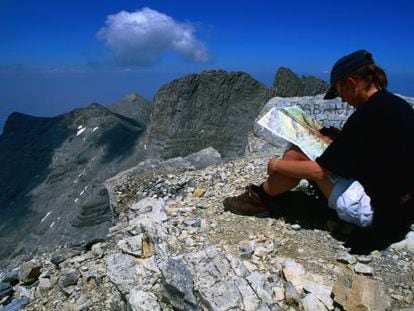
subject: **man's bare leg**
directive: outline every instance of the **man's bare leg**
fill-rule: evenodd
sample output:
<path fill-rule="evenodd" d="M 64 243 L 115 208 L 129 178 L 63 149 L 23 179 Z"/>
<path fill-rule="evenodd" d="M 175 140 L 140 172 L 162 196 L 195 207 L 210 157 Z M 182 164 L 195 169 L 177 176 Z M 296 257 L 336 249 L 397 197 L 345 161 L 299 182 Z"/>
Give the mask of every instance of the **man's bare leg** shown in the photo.
<path fill-rule="evenodd" d="M 263 189 L 267 195 L 271 196 L 275 196 L 289 191 L 298 185 L 301 179 L 293 178 L 292 177 L 283 175 L 279 173 L 275 173 L 270 175 L 267 180 L 263 184 Z M 303 161 L 307 161 L 310 159 L 296 146 L 291 146 L 293 147 L 286 151 L 282 158 L 284 160 Z M 323 194 L 328 199 L 332 191 L 333 185 L 330 179 L 328 177 L 315 181 Z"/>
<path fill-rule="evenodd" d="M 259 186 L 255 185 L 247 185 L 245 192 L 237 196 L 225 198 L 223 202 L 225 210 L 237 214 L 261 217 L 269 214 L 269 207 L 273 206 L 275 202 L 282 198 L 281 194 L 286 193 L 296 186 L 302 178 L 290 176 L 274 169 L 274 164 L 277 159 L 269 160 L 268 171 L 270 175 L 266 181 Z M 294 146 L 287 151 L 282 158 L 282 160 L 286 160 L 286 163 L 300 161 L 310 161 L 309 159 L 298 147 Z M 324 178 L 320 177 L 326 175 L 312 174 L 306 173 L 306 177 L 318 178 L 317 182 L 325 196 L 329 197 L 332 190 L 332 184 L 328 177 Z M 298 166 L 303 166 L 302 164 L 306 167 L 310 163 L 299 163 Z M 302 176 L 302 174 L 297 174 L 296 176 Z"/>
<path fill-rule="evenodd" d="M 298 185 L 301 179 L 294 178 L 280 174 L 281 173 L 275 173 L 270 175 L 267 179 L 263 184 L 263 188 L 266 193 L 270 196 L 275 196 L 289 191 Z M 292 146 L 289 150 L 286 151 L 281 159 L 286 160 L 291 160 L 300 161 L 309 160 L 305 154 L 296 146 Z"/>

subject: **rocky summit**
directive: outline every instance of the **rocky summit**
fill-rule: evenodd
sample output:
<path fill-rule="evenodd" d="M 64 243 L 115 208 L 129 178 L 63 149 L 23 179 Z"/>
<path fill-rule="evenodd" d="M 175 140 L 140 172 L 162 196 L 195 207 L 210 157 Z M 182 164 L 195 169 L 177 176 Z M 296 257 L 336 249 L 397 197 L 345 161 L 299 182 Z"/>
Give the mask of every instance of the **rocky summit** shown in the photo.
<path fill-rule="evenodd" d="M 256 155 L 209 166 L 203 169 L 164 168 L 148 173 L 131 174 L 113 189 L 119 195 L 113 203 L 120 212 L 119 222 L 111 228 L 106 241 L 92 244 L 89 248 L 61 248 L 52 253 L 43 253 L 1 276 L 0 299 L 8 310 L 78 310 L 326 310 L 410 310 L 414 305 L 414 232 L 410 232 L 406 239 L 384 250 L 376 250 L 366 255 L 351 254 L 344 243 L 355 227 L 341 222 L 311 195 L 306 184 L 301 184 L 294 192 L 290 205 L 275 207 L 277 213 L 273 217 L 259 218 L 235 215 L 223 210 L 222 201 L 226 196 L 239 194 L 247 183 L 260 183 L 265 177 L 267 157 Z"/>
<path fill-rule="evenodd" d="M 123 99 L 115 103 L 108 106 L 108 109 L 113 112 L 134 120 L 145 126 L 149 124 L 152 105 L 152 103 L 143 97 L 136 93 L 131 93 L 126 95 Z"/>

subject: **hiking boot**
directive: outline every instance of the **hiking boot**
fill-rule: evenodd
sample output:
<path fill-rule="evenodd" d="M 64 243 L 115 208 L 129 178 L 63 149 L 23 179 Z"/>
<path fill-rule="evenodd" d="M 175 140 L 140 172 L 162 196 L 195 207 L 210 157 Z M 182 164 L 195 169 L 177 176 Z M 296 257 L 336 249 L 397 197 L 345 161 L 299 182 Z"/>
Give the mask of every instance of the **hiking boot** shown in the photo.
<path fill-rule="evenodd" d="M 251 184 L 245 187 L 245 192 L 238 196 L 230 197 L 225 198 L 223 202 L 224 208 L 225 211 L 229 211 L 235 214 L 241 215 L 261 217 L 265 217 L 269 216 L 269 212 L 267 207 L 265 203 L 260 197 L 258 193 L 258 186 Z"/>

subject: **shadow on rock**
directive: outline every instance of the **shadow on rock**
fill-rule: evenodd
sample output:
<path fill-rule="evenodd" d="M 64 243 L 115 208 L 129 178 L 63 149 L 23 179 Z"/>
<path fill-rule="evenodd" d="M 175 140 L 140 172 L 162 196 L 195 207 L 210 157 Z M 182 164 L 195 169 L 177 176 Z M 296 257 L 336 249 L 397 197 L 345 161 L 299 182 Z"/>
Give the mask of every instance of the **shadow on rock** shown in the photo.
<path fill-rule="evenodd" d="M 336 212 L 328 208 L 326 201 L 307 194 L 301 191 L 292 191 L 283 195 L 278 201 L 274 208 L 270 212 L 270 217 L 275 218 L 284 218 L 287 223 L 294 224 L 298 224 L 305 229 L 311 229 L 328 230 L 330 221 L 341 222 L 336 216 Z"/>
<path fill-rule="evenodd" d="M 302 191 L 292 191 L 285 194 L 270 213 L 270 217 L 275 218 L 284 218 L 287 223 L 294 224 L 298 224 L 305 229 L 316 229 L 329 231 L 332 236 L 339 241 L 344 242 L 344 246 L 350 249 L 350 253 L 357 254 L 368 254 L 374 250 L 382 250 L 388 247 L 393 243 L 403 240 L 410 229 L 411 225 L 414 221 L 414 216 L 393 230 L 372 230 L 364 229 L 343 221 L 339 219 L 335 211 L 328 207 L 326 199 L 322 199 L 309 195 Z"/>
<path fill-rule="evenodd" d="M 143 135 L 145 128 L 136 121 L 136 127 L 128 126 L 124 124 L 116 124 L 112 129 L 108 130 L 100 137 L 96 143 L 97 146 L 105 147 L 105 154 L 102 160 L 102 164 L 110 163 L 117 159 L 124 159 L 129 157 L 135 152 L 135 148 L 137 144 L 137 140 Z M 125 119 L 125 117 L 119 116 L 119 118 Z M 132 119 L 128 121 L 132 124 Z"/>

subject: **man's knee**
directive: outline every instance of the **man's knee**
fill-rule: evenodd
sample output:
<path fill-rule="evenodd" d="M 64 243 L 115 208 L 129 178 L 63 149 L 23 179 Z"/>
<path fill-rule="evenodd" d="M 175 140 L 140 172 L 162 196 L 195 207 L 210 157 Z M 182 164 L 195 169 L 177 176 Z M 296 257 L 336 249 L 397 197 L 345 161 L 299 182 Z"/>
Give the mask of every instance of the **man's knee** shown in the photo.
<path fill-rule="evenodd" d="M 295 160 L 300 161 L 309 160 L 309 159 L 303 152 L 299 147 L 293 145 L 293 146 L 286 150 L 282 158 L 282 159 L 287 160 Z"/>

